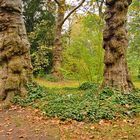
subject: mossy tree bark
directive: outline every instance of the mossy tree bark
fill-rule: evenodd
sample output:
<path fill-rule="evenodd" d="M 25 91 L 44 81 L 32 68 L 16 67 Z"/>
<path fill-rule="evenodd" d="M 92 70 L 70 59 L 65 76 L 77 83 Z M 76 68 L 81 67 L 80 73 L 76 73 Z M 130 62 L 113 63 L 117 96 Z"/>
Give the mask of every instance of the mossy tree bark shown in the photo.
<path fill-rule="evenodd" d="M 26 89 L 26 85 L 29 80 L 31 80 L 32 72 L 32 67 L 31 63 L 29 50 L 30 46 L 28 41 L 27 38 L 26 32 L 22 15 L 22 1 L 20 0 L 0 0 L 0 100 L 5 102 L 10 103 L 12 99 L 15 94 L 25 95 L 27 93 Z"/>
<path fill-rule="evenodd" d="M 105 18 L 106 24 L 103 35 L 104 43 L 103 42 L 103 47 L 105 51 L 104 62 L 105 66 L 104 71 L 104 77 L 103 86 L 113 87 L 125 92 L 126 92 L 130 91 L 134 89 L 133 83 L 132 83 L 130 75 L 128 70 L 126 57 L 128 44 L 127 32 L 126 28 L 127 14 L 128 8 L 132 1 L 133 0 L 106 0 L 106 7 Z"/>

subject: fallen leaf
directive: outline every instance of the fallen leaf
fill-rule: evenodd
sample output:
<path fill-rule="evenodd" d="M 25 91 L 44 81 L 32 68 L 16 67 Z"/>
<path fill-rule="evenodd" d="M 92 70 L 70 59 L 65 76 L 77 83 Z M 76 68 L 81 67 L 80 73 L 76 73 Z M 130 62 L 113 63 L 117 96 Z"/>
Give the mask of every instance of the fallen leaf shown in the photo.
<path fill-rule="evenodd" d="M 127 120 L 125 119 L 124 118 L 123 122 L 127 123 Z"/>
<path fill-rule="evenodd" d="M 14 129 L 9 129 L 8 132 L 12 132 L 13 130 Z"/>
<path fill-rule="evenodd" d="M 11 132 L 6 132 L 7 135 L 11 135 L 13 133 Z"/>
<path fill-rule="evenodd" d="M 28 136 L 22 135 L 20 135 L 19 138 L 26 138 Z"/>
<path fill-rule="evenodd" d="M 99 125 L 103 125 L 104 124 L 104 120 L 101 120 L 99 123 Z"/>
<path fill-rule="evenodd" d="M 95 129 L 95 126 L 91 126 L 90 128 L 91 130 Z"/>
<path fill-rule="evenodd" d="M 4 132 L 4 130 L 0 130 L 0 133 Z"/>

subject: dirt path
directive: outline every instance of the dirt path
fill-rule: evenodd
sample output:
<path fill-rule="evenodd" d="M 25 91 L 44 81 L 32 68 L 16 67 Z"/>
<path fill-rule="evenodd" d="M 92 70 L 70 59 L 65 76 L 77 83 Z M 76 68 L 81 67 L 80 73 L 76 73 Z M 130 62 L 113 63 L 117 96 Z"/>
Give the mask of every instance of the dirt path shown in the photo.
<path fill-rule="evenodd" d="M 13 106 L 8 110 L 4 111 L 0 110 L 0 140 L 140 140 L 140 117 L 129 119 L 125 119 L 110 121 L 101 120 L 99 123 L 93 123 L 95 124 L 81 122 L 71 121 L 66 121 L 64 122 L 57 119 L 49 119 L 45 117 L 42 117 L 38 110 L 34 110 L 30 108 L 22 108 L 18 106 Z"/>
<path fill-rule="evenodd" d="M 0 111 L 0 140 L 17 140 L 21 139 L 28 140 L 59 140 L 60 138 L 60 134 L 58 126 L 56 124 L 50 123 L 47 121 L 42 118 L 44 117 L 39 116 L 37 112 L 38 112 L 37 110 L 33 111 L 32 109 L 26 109 L 15 106 L 13 106 L 13 107 L 6 111 Z M 51 128 L 51 134 L 49 131 Z"/>
<path fill-rule="evenodd" d="M 56 119 L 48 119 L 41 116 L 43 115 L 40 115 L 38 110 L 34 110 L 29 108 L 23 108 L 16 106 L 12 106 L 10 109 L 5 111 L 1 110 L 0 111 L 0 140 L 45 140 L 70 140 L 68 139 L 75 140 L 85 140 L 87 139 L 87 135 L 82 132 L 82 128 L 80 131 L 80 134 L 78 125 L 73 126 L 72 127 L 70 122 L 62 122 Z M 75 133 L 76 136 L 73 135 L 71 138 L 70 133 L 74 133 L 73 134 Z"/>

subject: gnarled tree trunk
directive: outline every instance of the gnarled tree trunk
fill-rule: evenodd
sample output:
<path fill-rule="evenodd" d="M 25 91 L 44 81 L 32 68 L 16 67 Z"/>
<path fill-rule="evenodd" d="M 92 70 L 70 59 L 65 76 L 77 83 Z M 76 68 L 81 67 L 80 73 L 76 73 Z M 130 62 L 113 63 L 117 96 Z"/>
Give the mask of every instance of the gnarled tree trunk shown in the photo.
<path fill-rule="evenodd" d="M 106 9 L 105 16 L 106 26 L 103 34 L 104 42 L 103 47 L 105 51 L 104 62 L 105 66 L 104 73 L 104 77 L 103 86 L 115 87 L 116 88 L 122 91 L 126 92 L 131 91 L 134 87 L 131 80 L 130 75 L 128 70 L 126 57 L 128 44 L 127 32 L 126 28 L 127 14 L 128 8 L 132 1 L 130 0 L 106 0 L 106 4 L 107 8 Z"/>
<path fill-rule="evenodd" d="M 20 0 L 0 0 L 0 97 L 1 101 L 5 101 L 6 103 L 10 103 L 11 100 L 15 94 L 19 94 L 21 95 L 26 94 L 26 87 L 25 87 L 28 81 L 31 80 L 32 70 L 32 69 L 29 50 L 30 46 L 28 41 L 27 38 L 26 32 L 22 15 L 22 1 Z"/>

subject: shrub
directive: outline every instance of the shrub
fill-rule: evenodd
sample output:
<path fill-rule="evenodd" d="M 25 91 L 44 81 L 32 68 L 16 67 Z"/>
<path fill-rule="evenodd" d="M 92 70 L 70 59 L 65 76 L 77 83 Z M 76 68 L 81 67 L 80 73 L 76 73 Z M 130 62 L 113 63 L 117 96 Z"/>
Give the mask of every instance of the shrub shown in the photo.
<path fill-rule="evenodd" d="M 32 83 L 27 85 L 28 93 L 27 97 L 24 99 L 23 99 L 18 95 L 14 97 L 13 103 L 17 103 L 21 105 L 22 106 L 26 106 L 30 104 L 33 104 L 35 100 L 36 101 L 38 99 L 40 99 L 44 97 L 45 95 L 46 97 L 46 93 L 45 88 L 42 87 L 35 83 Z"/>

